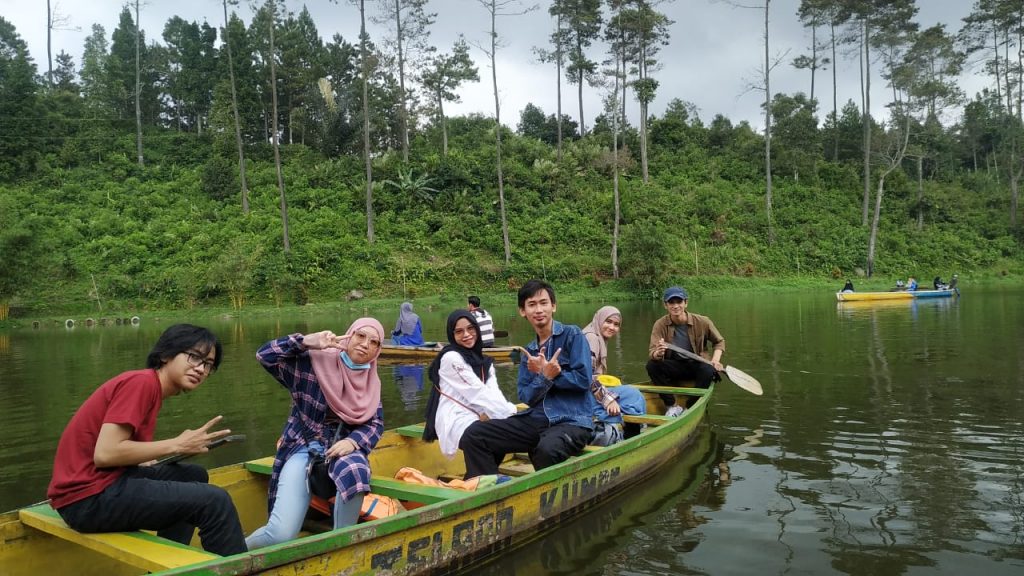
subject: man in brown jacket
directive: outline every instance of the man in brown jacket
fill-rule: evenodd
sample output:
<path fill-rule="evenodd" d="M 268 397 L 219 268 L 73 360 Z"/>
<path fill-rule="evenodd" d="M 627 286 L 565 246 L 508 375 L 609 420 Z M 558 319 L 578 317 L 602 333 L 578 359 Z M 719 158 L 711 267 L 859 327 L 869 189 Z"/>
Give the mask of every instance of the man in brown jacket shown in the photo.
<path fill-rule="evenodd" d="M 720 361 L 725 349 L 725 340 L 708 317 L 687 311 L 688 295 L 685 289 L 674 285 L 664 292 L 663 302 L 668 313 L 656 321 L 652 329 L 649 348 L 649 359 L 646 369 L 653 385 L 664 386 L 677 386 L 681 380 L 694 380 L 697 387 L 708 388 L 717 375 L 724 368 Z M 666 344 L 671 344 L 699 355 L 705 355 L 706 344 L 710 344 L 712 348 L 711 365 L 687 358 L 667 350 Z M 675 417 L 681 414 L 685 408 L 676 405 L 674 396 L 665 394 L 661 396 L 667 407 L 666 415 Z"/>

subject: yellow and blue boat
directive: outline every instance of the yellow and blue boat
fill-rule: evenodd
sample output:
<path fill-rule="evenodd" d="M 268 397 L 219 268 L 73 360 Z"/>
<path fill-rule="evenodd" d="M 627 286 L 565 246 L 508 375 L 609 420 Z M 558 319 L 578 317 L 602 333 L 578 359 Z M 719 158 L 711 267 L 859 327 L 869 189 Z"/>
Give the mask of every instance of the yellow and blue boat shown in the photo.
<path fill-rule="evenodd" d="M 955 296 L 959 296 L 959 290 L 955 289 L 944 289 L 940 290 L 922 290 L 908 291 L 904 290 L 896 291 L 872 292 L 837 292 L 836 297 L 839 302 L 870 301 L 885 300 L 904 300 L 938 298 L 949 298 Z"/>
<path fill-rule="evenodd" d="M 632 422 L 648 425 L 641 434 L 609 447 L 588 447 L 581 455 L 536 472 L 525 455 L 509 455 L 500 471 L 514 477 L 509 481 L 473 491 L 408 483 L 394 479 L 399 469 L 410 465 L 435 478 L 461 478 L 465 471 L 462 458 L 445 459 L 436 444 L 421 441 L 422 425 L 405 426 L 387 431 L 371 454 L 372 492 L 404 501 L 408 509 L 392 516 L 337 530 L 308 523 L 299 539 L 225 558 L 204 552 L 196 539 L 187 547 L 146 532 L 83 534 L 70 529 L 47 503 L 0 514 L 0 566 L 6 576 L 75 574 L 129 576 L 141 574 L 231 576 L 254 574 L 287 575 L 341 574 L 352 575 L 414 575 L 465 567 L 534 538 L 605 499 L 656 474 L 659 469 L 688 450 L 704 418 L 713 389 L 662 388 L 639 385 L 647 400 L 649 415 L 625 417 Z M 210 481 L 230 492 L 247 534 L 267 521 L 266 498 L 272 461 L 270 457 L 210 470 Z M 666 418 L 659 393 L 670 393 L 681 399 L 696 397 L 696 403 L 677 418 Z"/>

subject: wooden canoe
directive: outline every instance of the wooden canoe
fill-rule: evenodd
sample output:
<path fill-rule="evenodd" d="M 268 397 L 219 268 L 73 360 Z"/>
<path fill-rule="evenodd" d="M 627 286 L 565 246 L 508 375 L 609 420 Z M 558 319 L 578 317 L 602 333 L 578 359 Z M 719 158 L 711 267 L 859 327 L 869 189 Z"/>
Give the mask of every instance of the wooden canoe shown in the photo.
<path fill-rule="evenodd" d="M 446 460 L 436 445 L 420 441 L 421 425 L 406 426 L 385 432 L 371 456 L 373 492 L 403 500 L 411 509 L 389 517 L 335 531 L 312 527 L 292 541 L 225 558 L 203 552 L 196 538 L 188 548 L 146 532 L 83 534 L 70 530 L 46 503 L 0 515 L 0 565 L 8 576 L 55 574 L 137 575 L 149 572 L 165 575 L 205 575 L 284 574 L 411 575 L 467 567 L 510 547 L 530 541 L 591 506 L 650 476 L 688 449 L 704 417 L 713 389 L 639 387 L 646 395 L 650 415 L 626 418 L 649 426 L 640 435 L 609 447 L 588 447 L 583 454 L 541 471 L 534 471 L 525 455 L 510 455 L 500 470 L 514 477 L 510 481 L 473 492 L 406 483 L 393 479 L 397 470 L 411 465 L 434 477 L 461 477 L 465 470 L 461 458 Z M 232 495 L 247 534 L 267 521 L 266 498 L 272 457 L 210 470 L 211 482 L 223 487 Z M 658 415 L 665 411 L 658 393 L 697 397 L 695 404 L 677 419 Z"/>
<path fill-rule="evenodd" d="M 378 362 L 384 363 L 407 363 L 428 362 L 432 361 L 443 346 L 439 345 L 429 346 L 412 346 L 389 344 L 383 344 Z M 483 348 L 484 353 L 499 362 L 512 362 L 512 353 L 518 348 L 510 346 Z"/>
<path fill-rule="evenodd" d="M 959 296 L 959 291 L 955 289 L 951 290 L 948 289 L 944 290 L 927 290 L 905 291 L 867 292 L 836 292 L 836 299 L 841 302 L 862 301 L 891 300 L 904 300 L 934 298 L 946 298 L 954 296 Z"/>

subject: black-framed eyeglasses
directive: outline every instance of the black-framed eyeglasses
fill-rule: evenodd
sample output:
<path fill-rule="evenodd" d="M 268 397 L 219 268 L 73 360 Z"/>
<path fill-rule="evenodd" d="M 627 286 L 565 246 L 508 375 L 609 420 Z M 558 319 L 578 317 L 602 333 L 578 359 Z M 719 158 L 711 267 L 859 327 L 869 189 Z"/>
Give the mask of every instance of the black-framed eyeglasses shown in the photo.
<path fill-rule="evenodd" d="M 184 352 L 188 364 L 193 367 L 198 367 L 202 366 L 204 371 L 208 373 L 212 372 L 215 362 L 207 359 L 206 356 L 192 351 Z"/>

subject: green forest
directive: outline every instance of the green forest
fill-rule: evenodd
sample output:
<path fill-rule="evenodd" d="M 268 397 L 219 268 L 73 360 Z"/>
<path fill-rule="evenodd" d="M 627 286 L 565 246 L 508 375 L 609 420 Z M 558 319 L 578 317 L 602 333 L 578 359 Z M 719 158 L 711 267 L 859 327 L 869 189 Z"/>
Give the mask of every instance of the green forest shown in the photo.
<path fill-rule="evenodd" d="M 708 277 L 845 279 L 886 287 L 896 278 L 971 272 L 1021 275 L 1023 242 L 1017 194 L 1024 166 L 1024 3 L 1005 0 L 980 0 L 959 29 L 920 28 L 913 0 L 803 0 L 795 15 L 817 40 L 810 52 L 790 60 L 817 81 L 818 94 L 772 92 L 771 38 L 766 24 L 760 84 L 765 124 L 757 127 L 719 115 L 704 120 L 684 95 L 659 92 L 658 73 L 672 21 L 648 0 L 555 0 L 545 4 L 554 30 L 543 56 L 553 71 L 549 90 L 564 93 L 565 109 L 549 112 L 531 104 L 509 119 L 500 113 L 447 116 L 445 110 L 468 82 L 485 82 L 497 92 L 503 79 L 493 60 L 514 24 L 493 20 L 492 43 L 474 49 L 463 39 L 450 46 L 430 45 L 432 14 L 427 0 L 346 5 L 364 24 L 360 37 L 324 40 L 309 12 L 276 0 L 260 0 L 246 23 L 225 0 L 219 27 L 175 15 L 156 36 L 138 28 L 140 4 L 129 2 L 112 32 L 94 24 L 79 56 L 61 52 L 37 64 L 15 26 L 0 16 L 0 319 L 58 311 L 141 310 L 211 306 L 291 305 L 344 299 L 354 289 L 374 298 L 511 290 L 533 276 L 592 288 L 606 283 L 647 296 L 667 282 Z M 840 57 L 871 63 L 861 81 L 888 86 L 884 103 L 836 96 L 828 64 Z M 970 63 L 990 84 L 981 93 L 965 94 L 958 83 Z M 599 92 L 605 106 L 583 118 L 582 92 Z M 371 37 L 364 23 L 372 17 L 386 33 Z M 668 103 L 661 115 L 647 112 L 655 100 Z M 626 110 L 641 111 L 633 125 Z"/>

